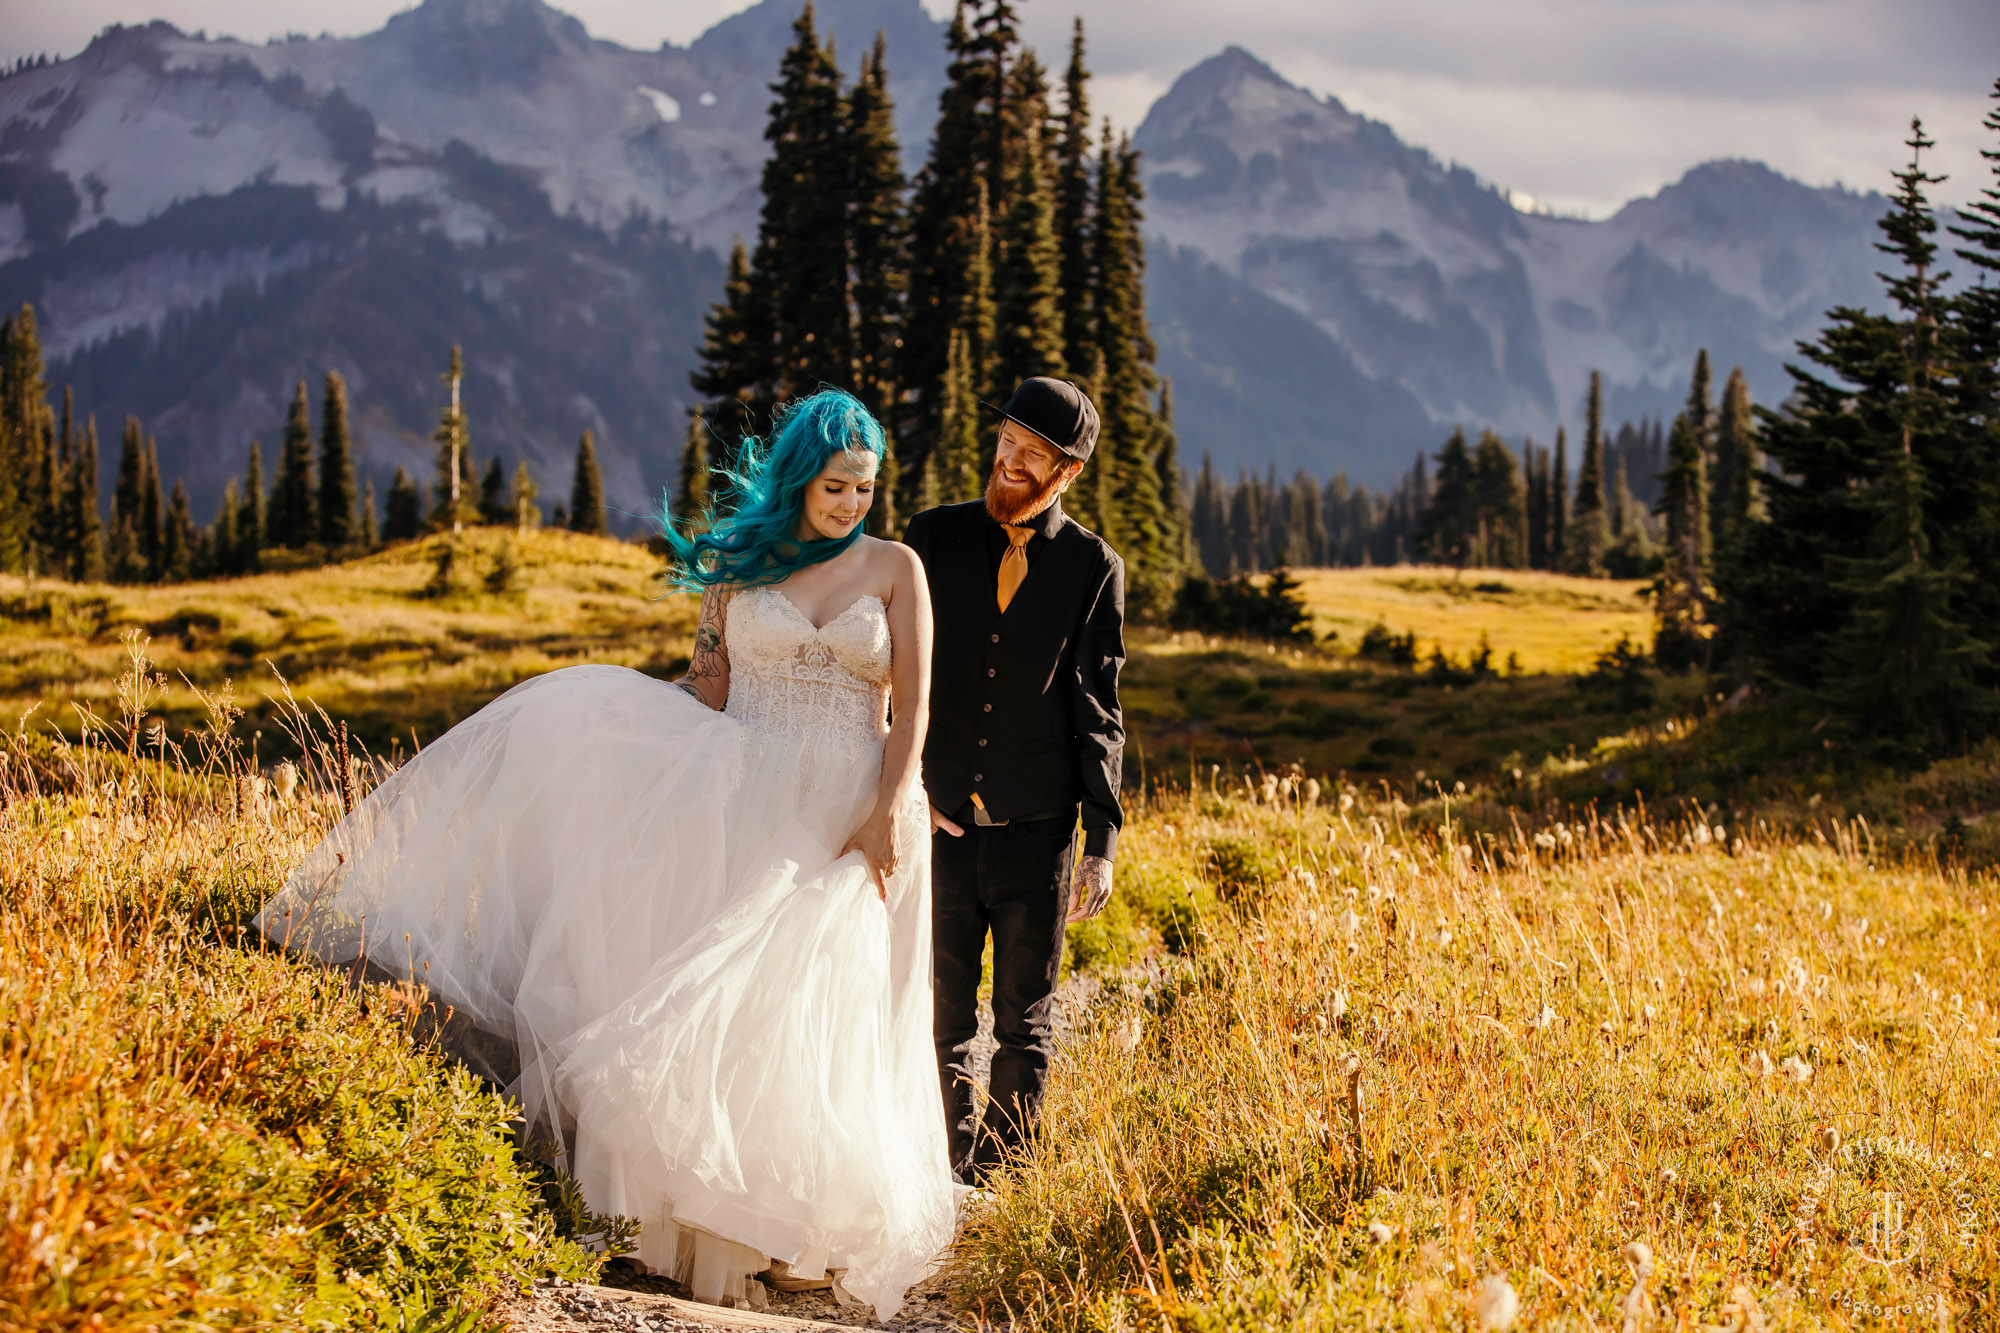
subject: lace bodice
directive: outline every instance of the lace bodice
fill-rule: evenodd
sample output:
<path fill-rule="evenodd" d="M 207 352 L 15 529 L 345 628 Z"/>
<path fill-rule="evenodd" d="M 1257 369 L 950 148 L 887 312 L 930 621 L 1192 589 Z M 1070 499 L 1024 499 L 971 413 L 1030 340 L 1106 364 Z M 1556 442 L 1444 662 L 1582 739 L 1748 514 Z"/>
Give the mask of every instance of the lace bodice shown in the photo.
<path fill-rule="evenodd" d="M 776 588 L 758 587 L 737 594 L 726 611 L 725 638 L 730 666 L 730 686 L 725 712 L 755 730 L 805 733 L 817 740 L 857 748 L 886 735 L 891 639 L 885 605 L 875 595 L 862 595 L 822 627 L 815 628 L 793 602 Z"/>

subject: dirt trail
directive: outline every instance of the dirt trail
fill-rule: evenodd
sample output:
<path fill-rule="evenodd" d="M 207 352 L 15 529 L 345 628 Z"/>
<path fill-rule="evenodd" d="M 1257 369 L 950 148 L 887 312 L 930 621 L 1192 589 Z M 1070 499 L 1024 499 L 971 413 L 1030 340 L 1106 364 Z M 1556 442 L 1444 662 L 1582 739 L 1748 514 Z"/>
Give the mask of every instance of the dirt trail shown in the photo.
<path fill-rule="evenodd" d="M 822 1330 L 887 1329 L 897 1333 L 963 1333 L 970 1325 L 955 1313 L 940 1280 L 933 1278 L 912 1289 L 896 1318 L 886 1325 L 875 1321 L 869 1311 L 841 1307 L 828 1291 L 782 1294 L 765 1289 L 766 1311 L 717 1308 L 687 1300 L 685 1291 L 665 1278 L 647 1275 L 628 1262 L 616 1259 L 606 1266 L 601 1285 L 578 1285 L 551 1279 L 536 1284 L 532 1292 L 510 1301 L 504 1309 L 511 1333 L 726 1333 L 742 1330 Z M 1074 978 L 1060 987 L 1055 1024 L 1059 1044 L 1098 991 L 1095 978 Z M 979 1033 L 969 1053 L 975 1080 L 983 1089 L 994 1049 L 990 1004 L 981 1002 Z"/>

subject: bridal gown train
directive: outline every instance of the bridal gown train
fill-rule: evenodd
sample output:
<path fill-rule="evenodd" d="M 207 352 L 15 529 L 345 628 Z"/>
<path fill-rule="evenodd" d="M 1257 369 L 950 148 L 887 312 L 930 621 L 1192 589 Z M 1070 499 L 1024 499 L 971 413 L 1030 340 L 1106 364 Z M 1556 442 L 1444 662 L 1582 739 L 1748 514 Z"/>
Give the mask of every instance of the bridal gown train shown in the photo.
<path fill-rule="evenodd" d="M 891 641 L 884 604 L 864 596 L 818 629 L 775 587 L 739 592 L 726 612 L 731 684 L 726 712 L 716 714 L 680 689 L 619 666 L 569 667 L 519 684 L 420 752 L 342 820 L 259 915 L 265 935 L 338 964 L 361 957 L 421 981 L 478 1027 L 517 1043 L 524 1115 L 562 1127 L 573 1171 L 593 1209 L 640 1219 L 640 1261 L 688 1282 L 699 1300 L 744 1299 L 746 1278 L 780 1259 L 801 1277 L 844 1268 L 843 1288 L 887 1319 L 952 1237 L 955 1208 L 931 1032 L 928 823 L 920 786 L 895 815 L 898 867 L 880 900 L 859 855 L 838 853 L 874 803 L 883 755 Z"/>

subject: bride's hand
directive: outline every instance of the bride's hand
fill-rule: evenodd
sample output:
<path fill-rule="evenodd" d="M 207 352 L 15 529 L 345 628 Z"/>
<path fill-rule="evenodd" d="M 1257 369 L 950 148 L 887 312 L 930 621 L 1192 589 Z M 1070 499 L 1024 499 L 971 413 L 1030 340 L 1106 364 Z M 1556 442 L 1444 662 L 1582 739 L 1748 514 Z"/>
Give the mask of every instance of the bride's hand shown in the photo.
<path fill-rule="evenodd" d="M 841 856 L 858 850 L 863 857 L 880 899 L 886 903 L 886 878 L 896 872 L 899 863 L 894 846 L 893 821 L 889 815 L 870 816 L 850 838 L 842 849 Z"/>

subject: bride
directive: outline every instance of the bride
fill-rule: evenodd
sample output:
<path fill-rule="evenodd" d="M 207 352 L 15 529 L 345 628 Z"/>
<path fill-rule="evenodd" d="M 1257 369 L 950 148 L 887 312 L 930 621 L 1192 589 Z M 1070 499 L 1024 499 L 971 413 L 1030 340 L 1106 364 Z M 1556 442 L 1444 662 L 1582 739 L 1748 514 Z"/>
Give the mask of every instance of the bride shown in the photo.
<path fill-rule="evenodd" d="M 423 983 L 481 1030 L 514 1043 L 522 1072 L 510 1088 L 528 1121 L 553 1127 L 592 1209 L 640 1220 L 639 1261 L 688 1285 L 699 1301 L 747 1303 L 752 1276 L 835 1282 L 886 1321 L 952 1236 L 956 1207 L 932 1044 L 928 814 L 917 771 L 928 711 L 931 615 L 921 564 L 907 546 L 861 535 L 885 447 L 880 426 L 852 396 L 829 389 L 798 402 L 731 479 L 736 503 L 704 533 L 667 532 L 678 583 L 703 593 L 689 673 L 674 684 L 605 664 L 568 667 L 519 684 L 420 752 L 339 823 L 258 917 L 265 936 L 339 964 L 361 957 Z"/>

